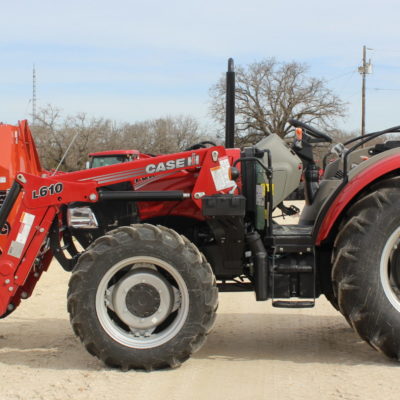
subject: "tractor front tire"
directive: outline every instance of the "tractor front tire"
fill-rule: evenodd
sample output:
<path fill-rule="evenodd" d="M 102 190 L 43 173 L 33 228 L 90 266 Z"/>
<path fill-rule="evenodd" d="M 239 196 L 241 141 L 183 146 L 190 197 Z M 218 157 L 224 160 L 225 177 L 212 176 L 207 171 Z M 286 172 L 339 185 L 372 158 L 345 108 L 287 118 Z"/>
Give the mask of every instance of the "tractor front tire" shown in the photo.
<path fill-rule="evenodd" d="M 377 185 L 372 192 L 359 200 L 349 209 L 347 222 L 343 225 L 335 241 L 335 253 L 332 271 L 333 286 L 340 310 L 350 324 L 361 337 L 373 347 L 390 358 L 400 360 L 400 254 L 400 190 L 398 179 Z"/>
<path fill-rule="evenodd" d="M 200 348 L 214 323 L 218 299 L 218 292 L 214 276 L 210 266 L 195 246 L 184 237 L 165 227 L 146 224 L 138 224 L 127 227 L 121 227 L 96 240 L 80 258 L 71 276 L 68 295 L 68 309 L 73 330 L 91 354 L 102 360 L 106 365 L 124 370 L 135 369 L 151 370 L 178 366 Z"/>

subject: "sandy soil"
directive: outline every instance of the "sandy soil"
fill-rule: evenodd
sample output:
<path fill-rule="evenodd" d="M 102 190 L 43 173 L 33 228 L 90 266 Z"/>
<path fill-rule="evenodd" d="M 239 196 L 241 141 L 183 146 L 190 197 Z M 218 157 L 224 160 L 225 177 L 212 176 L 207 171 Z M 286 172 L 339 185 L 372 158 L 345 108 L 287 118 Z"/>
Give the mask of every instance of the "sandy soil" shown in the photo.
<path fill-rule="evenodd" d="M 71 330 L 66 309 L 66 293 L 69 276 L 55 262 L 42 278 L 32 298 L 27 300 L 9 317 L 1 321 L 0 342 L 0 375 L 2 379 L 0 399 L 47 399 L 198 399 L 381 399 L 399 399 L 397 380 L 400 373 L 399 364 L 387 360 L 359 339 L 339 313 L 335 311 L 325 299 L 318 299 L 315 309 L 297 310 L 272 309 L 270 302 L 256 302 L 252 293 L 235 294 L 225 293 L 220 295 L 220 305 L 216 325 L 205 346 L 178 369 L 151 373 L 131 371 L 125 373 L 109 369 L 86 352 Z"/>

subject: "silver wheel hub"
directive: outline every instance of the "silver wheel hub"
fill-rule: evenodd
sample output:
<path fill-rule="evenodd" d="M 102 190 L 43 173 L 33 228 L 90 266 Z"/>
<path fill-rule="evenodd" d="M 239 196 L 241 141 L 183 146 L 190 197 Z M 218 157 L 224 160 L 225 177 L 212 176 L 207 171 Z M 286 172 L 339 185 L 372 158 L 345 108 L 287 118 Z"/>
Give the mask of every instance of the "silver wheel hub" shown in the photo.
<path fill-rule="evenodd" d="M 178 270 L 162 259 L 146 256 L 138 256 L 125 259 L 112 266 L 103 277 L 98 286 L 96 296 L 96 312 L 100 323 L 105 331 L 113 340 L 127 347 L 142 349 L 152 348 L 159 346 L 172 339 L 182 328 L 186 320 L 189 310 L 189 293 L 185 282 Z"/>
<path fill-rule="evenodd" d="M 172 311 L 174 303 L 174 294 L 170 284 L 159 272 L 151 270 L 138 269 L 131 272 L 119 282 L 115 286 L 112 291 L 112 302 L 113 308 L 120 319 L 132 329 L 144 330 L 156 327 L 164 321 Z"/>

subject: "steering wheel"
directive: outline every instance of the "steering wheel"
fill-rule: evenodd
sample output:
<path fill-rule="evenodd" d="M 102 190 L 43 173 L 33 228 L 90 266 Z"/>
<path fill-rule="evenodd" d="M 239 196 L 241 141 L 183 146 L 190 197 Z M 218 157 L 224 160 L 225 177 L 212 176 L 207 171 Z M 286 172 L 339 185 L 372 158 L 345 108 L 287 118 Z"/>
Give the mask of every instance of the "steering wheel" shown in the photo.
<path fill-rule="evenodd" d="M 213 146 L 217 146 L 214 142 L 210 141 L 204 141 L 197 143 L 191 146 L 186 149 L 185 150 L 185 151 L 196 150 L 202 148 L 207 148 L 206 144 Z"/>
<path fill-rule="evenodd" d="M 328 142 L 330 143 L 333 141 L 331 137 L 324 133 L 298 120 L 294 119 L 290 118 L 292 119 L 288 119 L 288 123 L 296 128 L 299 127 L 305 130 L 307 134 L 308 134 L 314 137 L 314 138 L 319 139 L 324 142 Z"/>

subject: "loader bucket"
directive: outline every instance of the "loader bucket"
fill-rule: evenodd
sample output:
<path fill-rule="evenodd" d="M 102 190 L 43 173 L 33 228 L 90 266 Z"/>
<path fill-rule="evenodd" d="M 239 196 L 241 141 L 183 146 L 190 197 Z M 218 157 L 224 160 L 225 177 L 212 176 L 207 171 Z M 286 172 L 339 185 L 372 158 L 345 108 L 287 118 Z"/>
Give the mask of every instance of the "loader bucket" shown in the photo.
<path fill-rule="evenodd" d="M 7 192 L 11 187 L 15 177 L 18 172 L 25 172 L 37 175 L 41 174 L 42 170 L 34 141 L 30 130 L 27 121 L 20 121 L 17 126 L 0 124 L 0 208 L 6 197 Z M 0 249 L 1 253 L 15 215 L 12 210 L 7 220 L 6 224 L 0 227 Z"/>

